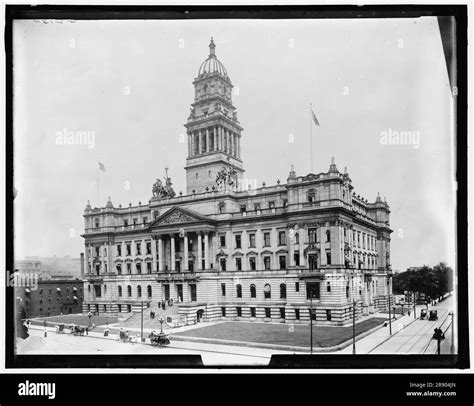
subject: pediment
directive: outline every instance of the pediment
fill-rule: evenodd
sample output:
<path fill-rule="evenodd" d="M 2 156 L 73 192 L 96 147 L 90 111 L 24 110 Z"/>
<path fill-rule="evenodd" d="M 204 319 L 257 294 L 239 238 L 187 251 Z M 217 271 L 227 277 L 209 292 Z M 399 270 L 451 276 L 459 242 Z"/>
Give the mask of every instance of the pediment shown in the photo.
<path fill-rule="evenodd" d="M 190 210 L 176 207 L 174 207 L 169 210 L 156 219 L 150 226 L 151 227 L 167 226 L 172 225 L 186 224 L 205 223 L 209 223 L 213 221 L 201 215 Z"/>

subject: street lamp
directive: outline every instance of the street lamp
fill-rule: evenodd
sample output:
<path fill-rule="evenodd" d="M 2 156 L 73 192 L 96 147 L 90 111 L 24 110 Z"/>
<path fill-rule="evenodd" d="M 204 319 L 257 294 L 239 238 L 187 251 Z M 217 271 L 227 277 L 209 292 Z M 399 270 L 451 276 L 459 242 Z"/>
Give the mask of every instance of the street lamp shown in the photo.
<path fill-rule="evenodd" d="M 163 334 L 163 324 L 164 320 L 161 316 L 159 320 L 161 329 L 160 333 Z"/>
<path fill-rule="evenodd" d="M 356 305 L 355 298 L 353 298 L 352 314 L 353 328 L 353 343 L 352 354 L 355 355 L 356 353 L 356 342 L 355 338 L 356 338 L 355 319 L 355 313 L 356 309 L 355 307 Z"/>
<path fill-rule="evenodd" d="M 313 352 L 313 308 L 312 306 L 313 292 L 314 291 L 310 290 L 310 353 L 312 356 Z"/>
<path fill-rule="evenodd" d="M 92 325 L 91 322 L 92 314 L 89 310 L 88 316 L 89 320 L 89 327 L 93 326 Z"/>
<path fill-rule="evenodd" d="M 452 311 L 447 314 L 451 316 L 451 338 L 450 353 L 453 354 L 455 353 L 454 348 L 454 312 Z"/>

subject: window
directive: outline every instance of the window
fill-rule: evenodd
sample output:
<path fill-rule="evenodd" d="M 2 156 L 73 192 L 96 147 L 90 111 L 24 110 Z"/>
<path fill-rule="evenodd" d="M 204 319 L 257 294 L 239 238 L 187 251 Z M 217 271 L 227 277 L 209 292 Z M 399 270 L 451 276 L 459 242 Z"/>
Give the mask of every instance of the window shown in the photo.
<path fill-rule="evenodd" d="M 137 218 L 134 218 L 133 221 L 133 225 L 136 226 L 137 224 Z"/>
<path fill-rule="evenodd" d="M 226 296 L 226 287 L 225 283 L 222 283 L 221 286 L 221 294 L 222 296 Z"/>
<path fill-rule="evenodd" d="M 246 213 L 246 205 L 241 205 L 240 208 L 240 212 L 242 213 Z"/>
<path fill-rule="evenodd" d="M 266 299 L 270 299 L 271 297 L 271 288 L 270 284 L 265 284 L 264 289 L 264 298 Z"/>
<path fill-rule="evenodd" d="M 285 299 L 286 299 L 287 295 L 286 294 L 286 284 L 280 284 L 280 298 Z"/>
<path fill-rule="evenodd" d="M 236 249 L 241 249 L 241 236 L 242 235 L 238 234 L 236 235 L 235 236 L 235 245 Z"/>
<path fill-rule="evenodd" d="M 237 298 L 242 298 L 242 287 L 239 283 L 237 286 L 236 284 L 236 294 Z"/>
<path fill-rule="evenodd" d="M 99 228 L 99 219 L 95 219 L 95 228 Z"/>
<path fill-rule="evenodd" d="M 326 230 L 326 242 L 330 242 L 331 240 L 331 232 L 328 228 L 328 230 Z"/>
<path fill-rule="evenodd" d="M 226 237 L 225 235 L 221 235 L 219 238 L 220 243 L 220 247 L 225 248 L 226 246 Z"/>
<path fill-rule="evenodd" d="M 315 190 L 313 189 L 309 189 L 307 192 L 307 199 L 309 203 L 311 203 L 315 201 Z"/>
<path fill-rule="evenodd" d="M 145 215 L 143 218 L 143 224 L 146 224 L 147 222 L 147 218 Z"/>
<path fill-rule="evenodd" d="M 296 320 L 300 320 L 300 311 L 299 309 L 295 309 L 295 318 Z"/>
<path fill-rule="evenodd" d="M 147 262 L 147 273 L 150 274 L 152 273 L 152 266 L 151 262 Z"/>
<path fill-rule="evenodd" d="M 295 282 L 295 291 L 298 292 L 299 292 L 299 286 L 300 288 L 299 283 L 300 282 Z"/>
<path fill-rule="evenodd" d="M 327 251 L 326 256 L 327 265 L 331 265 L 331 254 L 332 253 L 328 252 Z"/>
<path fill-rule="evenodd" d="M 151 255 L 151 242 L 147 242 L 146 245 L 146 251 L 147 255 Z"/>
<path fill-rule="evenodd" d="M 260 204 L 258 203 L 257 202 L 254 206 L 254 210 L 256 211 L 260 210 Z"/>
<path fill-rule="evenodd" d="M 286 232 L 284 231 L 280 231 L 278 235 L 278 240 L 279 245 L 286 245 Z"/>
<path fill-rule="evenodd" d="M 137 297 L 140 298 L 141 298 L 142 294 L 142 290 L 141 286 L 137 286 Z"/>
<path fill-rule="evenodd" d="M 127 273 L 129 274 L 133 273 L 131 271 L 131 263 L 127 263 Z"/>
<path fill-rule="evenodd" d="M 270 209 L 274 209 L 275 207 L 275 201 L 270 201 L 268 204 L 268 206 Z"/>
<path fill-rule="evenodd" d="M 91 285 L 88 285 L 88 291 L 90 294 L 91 290 Z M 51 293 L 51 289 L 49 289 L 49 293 Z"/>
<path fill-rule="evenodd" d="M 264 235 L 264 247 L 269 247 L 270 245 L 270 232 L 265 232 Z"/>
<path fill-rule="evenodd" d="M 250 297 L 252 298 L 256 298 L 256 286 L 253 284 L 251 284 L 250 287 Z"/>
<path fill-rule="evenodd" d="M 242 308 L 240 307 L 236 307 L 237 317 L 241 317 L 242 315 Z"/>
<path fill-rule="evenodd" d="M 326 285 L 327 287 L 327 292 L 331 292 L 331 286 L 329 280 Z"/>
<path fill-rule="evenodd" d="M 254 257 L 250 257 L 249 259 L 250 269 L 252 270 L 256 270 L 256 258 Z"/>
<path fill-rule="evenodd" d="M 314 299 L 319 299 L 320 297 L 320 283 L 318 282 L 308 282 L 306 285 L 307 295 L 307 299 L 313 298 Z"/>
<path fill-rule="evenodd" d="M 152 297 L 152 287 L 153 286 L 149 285 L 147 287 L 147 297 L 150 298 Z"/>
<path fill-rule="evenodd" d="M 122 288 L 119 284 L 118 289 L 118 296 L 121 297 L 122 297 Z"/>
<path fill-rule="evenodd" d="M 226 309 L 225 307 L 221 307 L 221 311 L 222 317 L 226 317 Z"/>
<path fill-rule="evenodd" d="M 279 258 L 279 269 L 282 270 L 286 269 L 286 256 L 284 255 L 280 255 Z"/>
<path fill-rule="evenodd" d="M 219 213 L 225 213 L 225 202 L 219 202 L 218 209 L 219 209 Z"/>
<path fill-rule="evenodd" d="M 128 221 L 126 218 L 124 221 L 124 227 L 128 227 Z"/>
<path fill-rule="evenodd" d="M 249 248 L 255 248 L 256 246 L 256 237 L 255 233 L 251 233 L 253 234 L 249 234 Z"/>
<path fill-rule="evenodd" d="M 95 247 L 96 255 L 96 256 L 100 256 L 100 247 L 98 246 Z"/>
<path fill-rule="evenodd" d="M 136 253 L 137 255 L 141 255 L 141 243 L 136 243 Z"/>
<path fill-rule="evenodd" d="M 267 308 L 269 307 L 265 308 L 265 317 L 267 318 L 271 318 L 271 308 Z"/>
<path fill-rule="evenodd" d="M 295 266 L 300 266 L 300 260 L 299 251 L 295 251 L 294 254 L 294 260 Z"/>
<path fill-rule="evenodd" d="M 264 256 L 264 269 L 266 270 L 270 270 L 270 256 Z"/>
<path fill-rule="evenodd" d="M 221 258 L 220 261 L 221 271 L 226 271 L 226 260 L 225 258 Z"/>
<path fill-rule="evenodd" d="M 101 286 L 99 285 L 95 285 L 94 288 L 94 292 L 96 297 L 101 297 Z M 59 297 L 58 296 L 57 301 L 59 301 Z"/>
<path fill-rule="evenodd" d="M 279 309 L 280 311 L 280 317 L 281 319 L 285 319 L 285 308 L 283 307 Z"/>
<path fill-rule="evenodd" d="M 350 294 L 350 290 L 349 285 L 348 283 L 346 286 L 346 298 L 349 298 Z"/>
<path fill-rule="evenodd" d="M 326 311 L 326 317 L 327 321 L 331 321 L 331 311 L 332 310 L 328 309 Z"/>
<path fill-rule="evenodd" d="M 237 271 L 241 271 L 242 269 L 242 259 L 239 257 L 237 257 L 236 260 L 236 269 Z"/>
<path fill-rule="evenodd" d="M 108 293 L 107 292 L 107 285 L 104 285 L 104 294 Z"/>
<path fill-rule="evenodd" d="M 137 274 L 141 274 L 141 263 L 136 263 L 136 268 Z"/>
<path fill-rule="evenodd" d="M 315 228 L 310 228 L 308 229 L 309 241 L 311 243 L 316 243 L 317 241 L 317 229 Z"/>
<path fill-rule="evenodd" d="M 127 287 L 127 296 L 130 297 L 132 296 L 132 288 L 129 284 Z"/>
<path fill-rule="evenodd" d="M 131 256 L 131 244 L 126 244 L 126 246 L 127 256 Z"/>
<path fill-rule="evenodd" d="M 288 203 L 288 200 L 287 199 L 283 199 L 283 208 L 286 208 Z"/>
<path fill-rule="evenodd" d="M 121 244 L 118 244 L 117 247 L 117 255 L 120 256 L 121 256 Z"/>
<path fill-rule="evenodd" d="M 256 317 L 256 308 L 254 307 L 250 307 L 251 318 L 252 317 Z"/>

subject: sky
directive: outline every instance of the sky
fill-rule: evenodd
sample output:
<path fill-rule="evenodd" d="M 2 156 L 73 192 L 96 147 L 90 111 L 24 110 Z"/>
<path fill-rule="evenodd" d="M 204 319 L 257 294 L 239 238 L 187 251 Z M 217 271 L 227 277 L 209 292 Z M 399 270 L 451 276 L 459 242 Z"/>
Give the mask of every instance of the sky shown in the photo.
<path fill-rule="evenodd" d="M 374 202 L 378 192 L 390 203 L 392 235 L 391 258 L 394 270 L 444 261 L 455 267 L 455 215 L 454 140 L 452 128 L 452 97 L 436 18 L 413 19 L 309 20 L 70 21 L 18 20 L 14 22 L 13 47 L 14 71 L 14 183 L 18 193 L 15 202 L 15 257 L 79 255 L 83 250 L 83 212 L 88 199 L 93 206 L 104 206 L 110 195 L 114 206 L 149 202 L 153 181 L 164 176 L 167 165 L 176 192 L 185 191 L 185 162 L 187 150 L 184 126 L 195 94 L 192 83 L 209 52 L 210 36 L 214 37 L 217 58 L 224 64 L 235 88 L 233 99 L 243 131 L 241 150 L 247 177 L 269 185 L 286 180 L 292 163 L 298 176 L 311 172 L 310 142 L 312 136 L 314 173 L 327 171 L 333 156 L 340 172 L 346 166 L 356 193 Z M 89 134 L 89 143 L 61 144 L 61 134 L 79 130 Z M 411 132 L 404 145 L 396 145 L 395 132 Z M 311 125 L 310 102 L 321 126 Z M 105 163 L 106 172 L 98 171 L 98 161 Z"/>

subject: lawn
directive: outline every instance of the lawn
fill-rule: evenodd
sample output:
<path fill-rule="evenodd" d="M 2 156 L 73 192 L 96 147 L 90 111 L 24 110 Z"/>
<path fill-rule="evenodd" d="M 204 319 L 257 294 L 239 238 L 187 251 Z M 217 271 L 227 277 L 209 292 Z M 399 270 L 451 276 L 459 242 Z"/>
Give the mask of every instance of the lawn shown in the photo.
<path fill-rule="evenodd" d="M 227 322 L 206 327 L 202 327 L 176 334 L 181 337 L 190 337 L 228 340 L 259 343 L 291 346 L 310 347 L 310 325 L 272 324 L 245 322 Z M 313 326 L 313 347 L 331 347 L 342 343 L 352 338 L 352 326 L 345 327 L 331 326 Z M 356 336 L 381 324 L 387 320 L 383 318 L 372 318 L 356 324 Z"/>
<path fill-rule="evenodd" d="M 77 314 L 73 314 L 71 315 L 55 316 L 39 318 L 31 321 L 31 323 L 36 325 L 40 324 L 42 325 L 45 319 L 49 327 L 58 323 L 63 323 L 67 325 L 72 324 L 85 326 L 89 325 L 89 319 L 87 315 Z M 96 325 L 96 326 L 115 323 L 117 322 L 117 317 L 113 316 L 108 316 L 101 315 L 97 316 L 91 316 L 91 323 Z"/>

